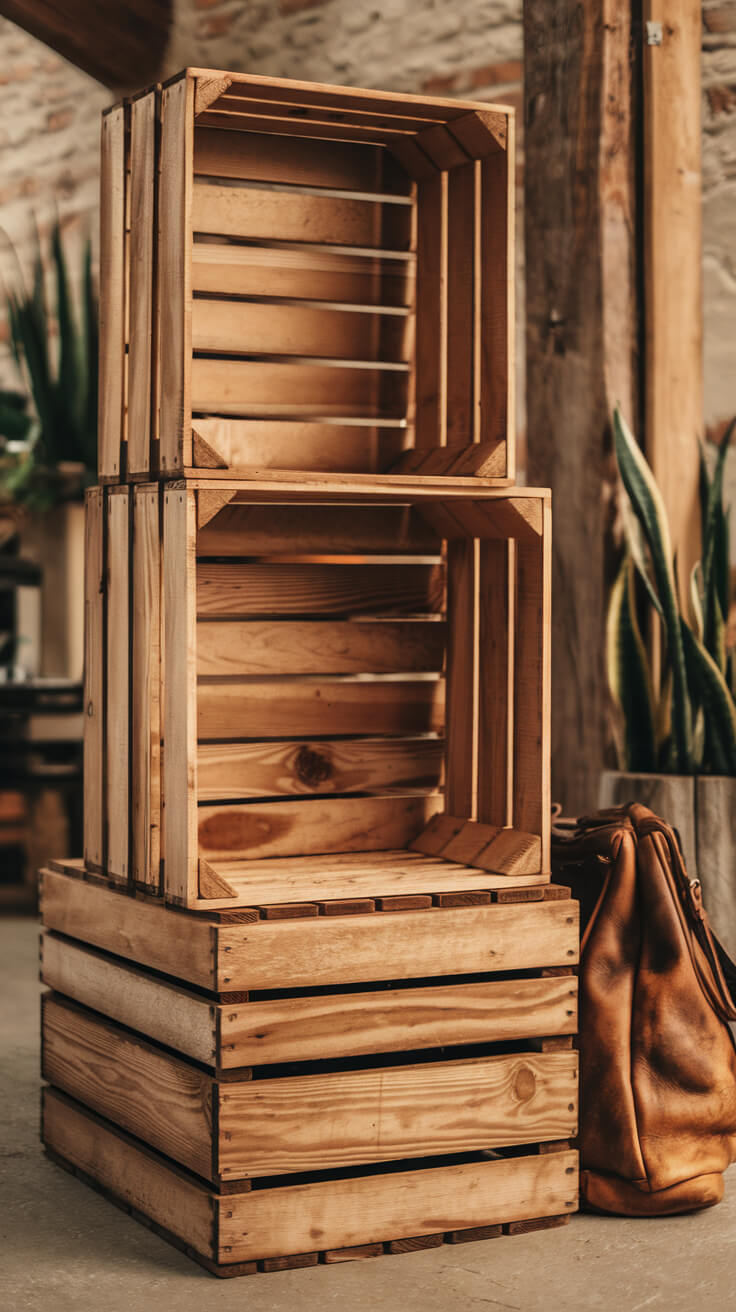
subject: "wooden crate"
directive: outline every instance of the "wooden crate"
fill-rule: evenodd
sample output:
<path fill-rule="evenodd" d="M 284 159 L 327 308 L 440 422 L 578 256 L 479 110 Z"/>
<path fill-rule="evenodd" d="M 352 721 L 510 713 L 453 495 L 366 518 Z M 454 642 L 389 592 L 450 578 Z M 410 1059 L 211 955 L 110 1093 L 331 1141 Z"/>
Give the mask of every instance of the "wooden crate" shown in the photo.
<path fill-rule="evenodd" d="M 51 1152 L 174 1237 L 221 1274 L 241 1273 L 239 1263 L 297 1265 L 362 1255 L 342 1251 L 371 1244 L 375 1251 L 402 1251 L 447 1239 L 451 1242 L 560 1221 L 577 1207 L 577 1156 L 568 1149 L 577 1124 L 577 1055 L 571 1047 L 577 1018 L 578 909 L 564 890 L 547 887 L 539 903 L 311 917 L 295 906 L 296 919 L 239 923 L 237 911 L 197 916 L 60 871 L 46 870 L 42 879 L 42 980 L 53 991 L 44 997 L 42 1074 L 54 1088 L 45 1091 L 44 1140 Z M 394 925 L 393 948 L 381 929 Z"/>
<path fill-rule="evenodd" d="M 154 485 L 94 490 L 88 498 L 86 865 L 116 882 L 132 883 L 189 907 L 250 904 L 278 858 L 285 901 L 320 899 L 320 878 L 341 879 L 342 897 L 370 896 L 371 871 L 392 862 L 393 893 L 423 893 L 421 869 L 440 861 L 453 890 L 489 890 L 508 883 L 535 885 L 549 880 L 549 497 L 544 491 L 494 489 L 471 478 L 417 480 L 404 477 L 273 475 L 218 484 L 196 478 L 162 492 Z"/>
<path fill-rule="evenodd" d="M 101 349 L 99 472 L 102 483 L 195 471 L 214 477 L 253 468 L 374 473 L 395 469 L 433 474 L 479 474 L 505 483 L 514 480 L 513 385 L 513 110 L 499 106 L 358 90 L 190 68 L 162 89 L 157 87 L 105 113 L 102 136 Z"/>

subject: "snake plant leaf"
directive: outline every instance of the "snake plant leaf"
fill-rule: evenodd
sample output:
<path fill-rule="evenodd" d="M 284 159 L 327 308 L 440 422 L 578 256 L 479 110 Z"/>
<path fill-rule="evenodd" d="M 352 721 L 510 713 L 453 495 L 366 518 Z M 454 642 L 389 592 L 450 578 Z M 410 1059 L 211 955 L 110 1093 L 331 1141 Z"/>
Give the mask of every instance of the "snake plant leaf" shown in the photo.
<path fill-rule="evenodd" d="M 26 441 L 29 437 L 33 420 L 26 410 L 26 398 L 22 393 L 0 389 L 0 437 L 8 441 Z"/>
<path fill-rule="evenodd" d="M 632 559 L 627 554 L 623 561 L 611 594 L 607 617 L 606 645 L 608 676 L 612 693 L 622 712 L 625 729 L 624 768 L 637 772 L 656 770 L 657 757 L 652 689 L 647 657 L 636 614 L 635 573 Z"/>
<path fill-rule="evenodd" d="M 704 636 L 704 621 L 702 601 L 702 563 L 698 560 L 691 570 L 689 585 L 689 595 L 691 618 L 691 625 L 698 638 L 702 641 Z"/>
<path fill-rule="evenodd" d="M 700 642 L 683 619 L 681 623 L 684 649 L 693 684 L 698 690 L 707 718 L 707 744 L 714 772 L 726 774 L 736 774 L 736 705 L 721 671 L 704 645 Z"/>
<path fill-rule="evenodd" d="M 85 409 L 83 419 L 83 428 L 85 447 L 85 465 L 90 470 L 94 470 L 97 463 L 98 364 L 99 346 L 99 326 L 97 298 L 92 270 L 92 246 L 89 238 L 85 244 L 83 263 L 81 332 L 82 336 L 82 357 L 86 365 L 85 388 Z"/>
<path fill-rule="evenodd" d="M 705 638 L 705 643 L 709 651 L 714 652 L 716 618 L 714 606 L 715 595 L 719 592 L 722 615 L 728 611 L 728 581 L 724 582 L 723 576 L 724 570 L 723 551 L 727 546 L 725 528 L 723 521 L 723 482 L 726 456 L 736 424 L 736 417 L 728 426 L 720 442 L 712 479 L 709 486 L 707 504 L 702 525 L 702 544 Z"/>
<path fill-rule="evenodd" d="M 652 604 L 662 619 L 664 619 L 663 609 L 651 578 L 651 564 L 648 554 L 645 540 L 641 526 L 627 497 L 622 500 L 622 517 L 625 541 L 638 573 Z"/>
<path fill-rule="evenodd" d="M 732 649 L 728 655 L 728 685 L 732 697 L 736 702 L 736 650 Z"/>
<path fill-rule="evenodd" d="M 704 709 L 701 705 L 693 716 L 693 729 L 692 752 L 693 770 L 697 773 L 702 770 L 706 752 L 706 721 Z"/>
<path fill-rule="evenodd" d="M 713 596 L 713 614 L 712 645 L 708 648 L 710 653 L 721 672 L 725 677 L 727 668 L 726 633 L 726 627 L 717 592 Z"/>
<path fill-rule="evenodd" d="M 65 458 L 81 459 L 83 454 L 79 447 L 80 412 L 84 399 L 81 394 L 81 385 L 78 337 L 68 280 L 66 262 L 62 246 L 60 224 L 56 221 L 51 236 L 51 249 L 55 280 L 57 321 L 59 349 L 56 386 L 59 421 L 64 430 L 67 444 Z"/>
<path fill-rule="evenodd" d="M 618 467 L 634 511 L 641 525 L 650 552 L 656 588 L 662 606 L 668 653 L 673 675 L 672 702 L 672 723 L 678 770 L 685 774 L 691 772 L 692 711 L 688 689 L 687 674 L 672 560 L 669 529 L 664 504 L 650 469 L 618 407 L 614 412 L 614 440 Z"/>

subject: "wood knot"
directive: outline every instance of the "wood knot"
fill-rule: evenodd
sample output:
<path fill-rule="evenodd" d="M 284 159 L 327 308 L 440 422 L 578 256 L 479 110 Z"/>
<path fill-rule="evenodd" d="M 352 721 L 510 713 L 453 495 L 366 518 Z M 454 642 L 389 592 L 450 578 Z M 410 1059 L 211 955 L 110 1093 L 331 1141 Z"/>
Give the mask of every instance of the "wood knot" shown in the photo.
<path fill-rule="evenodd" d="M 304 744 L 297 751 L 294 763 L 294 768 L 297 776 L 302 783 L 311 788 L 316 788 L 330 778 L 332 771 L 332 765 L 329 756 Z"/>
<path fill-rule="evenodd" d="M 517 1072 L 514 1083 L 514 1090 L 516 1098 L 521 1102 L 526 1102 L 533 1096 L 536 1090 L 536 1079 L 532 1070 L 527 1066 L 522 1066 Z"/>

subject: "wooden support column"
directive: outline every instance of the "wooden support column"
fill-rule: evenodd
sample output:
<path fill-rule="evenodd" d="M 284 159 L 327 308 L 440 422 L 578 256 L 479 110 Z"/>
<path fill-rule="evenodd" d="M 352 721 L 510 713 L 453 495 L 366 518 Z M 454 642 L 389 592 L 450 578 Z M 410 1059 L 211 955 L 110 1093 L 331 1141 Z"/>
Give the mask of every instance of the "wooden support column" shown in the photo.
<path fill-rule="evenodd" d="M 528 482 L 552 487 L 554 513 L 552 699 L 552 796 L 573 812 L 595 807 L 606 738 L 606 688 L 604 662 L 604 624 L 608 580 L 607 543 L 614 479 L 609 417 L 617 399 L 639 428 L 637 361 L 639 341 L 637 282 L 637 95 L 640 42 L 627 0 L 526 0 L 524 9 L 526 130 L 525 201 L 527 344 Z"/>

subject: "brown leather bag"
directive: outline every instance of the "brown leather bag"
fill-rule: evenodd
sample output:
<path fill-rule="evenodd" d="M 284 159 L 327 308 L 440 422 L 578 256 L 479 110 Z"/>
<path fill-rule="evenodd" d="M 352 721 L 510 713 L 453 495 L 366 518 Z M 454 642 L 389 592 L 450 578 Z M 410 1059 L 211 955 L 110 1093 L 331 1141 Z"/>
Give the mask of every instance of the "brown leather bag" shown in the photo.
<path fill-rule="evenodd" d="M 583 1200 L 593 1210 L 635 1216 L 662 1215 L 689 1211 L 718 1203 L 723 1195 L 723 1172 L 736 1157 L 736 1050 L 729 1024 L 736 1016 L 725 974 L 736 984 L 735 969 L 713 936 L 701 901 L 699 881 L 689 881 L 674 831 L 643 805 L 634 804 L 573 822 L 558 822 L 553 840 L 553 877 L 580 898 L 583 933 L 580 970 L 581 1188 Z"/>

